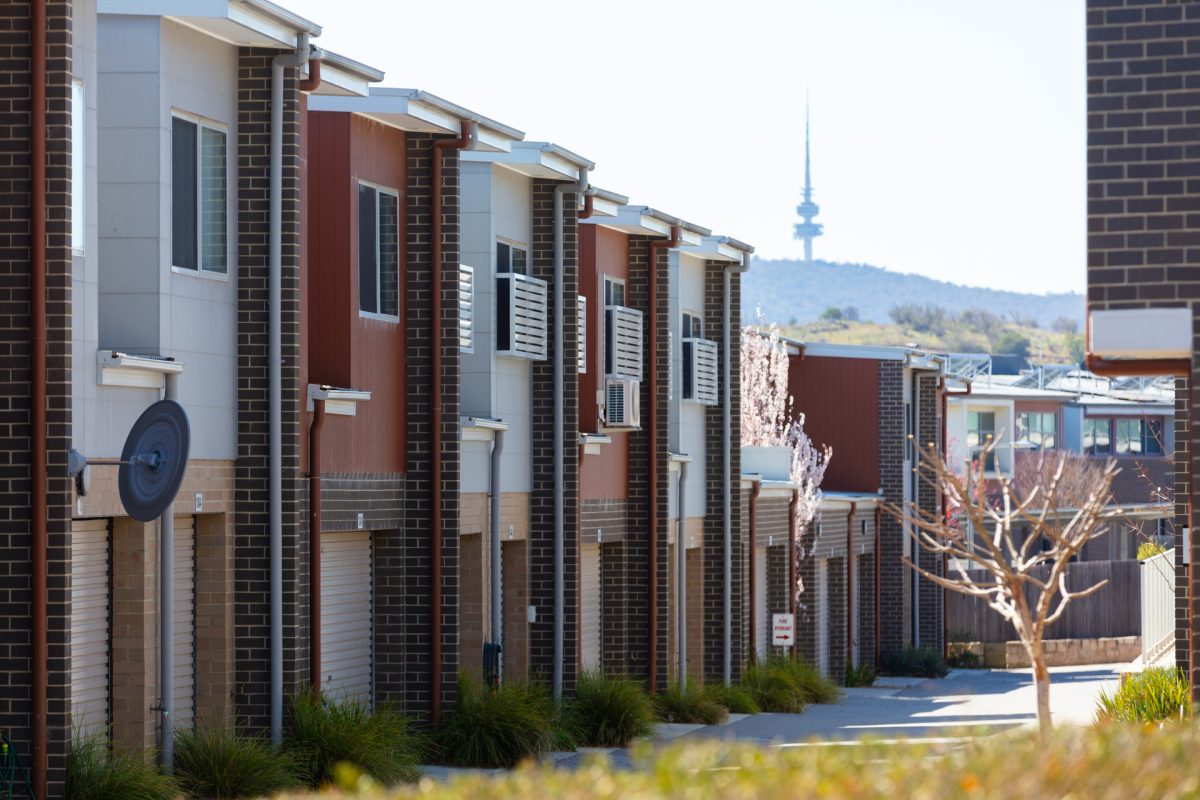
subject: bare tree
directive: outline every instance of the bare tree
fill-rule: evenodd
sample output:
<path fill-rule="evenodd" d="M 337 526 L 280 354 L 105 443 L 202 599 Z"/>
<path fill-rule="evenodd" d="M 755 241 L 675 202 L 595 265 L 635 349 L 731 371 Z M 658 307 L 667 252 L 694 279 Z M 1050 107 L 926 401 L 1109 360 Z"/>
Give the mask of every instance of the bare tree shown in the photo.
<path fill-rule="evenodd" d="M 1032 484 L 1022 492 L 1009 478 L 994 479 L 996 491 L 972 491 L 971 482 L 980 487 L 989 481 L 985 467 L 997 443 L 989 438 L 972 467 L 970 482 L 954 472 L 932 444 L 921 453 L 918 468 L 922 480 L 944 492 L 948 513 L 920 508 L 915 502 L 908 509 L 891 505 L 887 511 L 904 522 L 917 543 L 927 551 L 946 557 L 947 575 L 931 573 L 907 557 L 905 563 L 938 586 L 980 599 L 1012 624 L 1030 660 L 1036 689 L 1038 722 L 1043 735 L 1051 731 L 1049 696 L 1050 680 L 1043 648 L 1046 629 L 1061 617 L 1070 602 L 1098 591 L 1106 580 L 1079 591 L 1067 589 L 1067 567 L 1089 541 L 1104 534 L 1115 512 L 1109 505 L 1116 463 L 1110 460 L 1072 502 L 1065 502 L 1067 459 L 1061 455 L 1053 468 L 1033 470 Z M 984 576 L 972 575 L 971 570 L 983 570 Z"/>

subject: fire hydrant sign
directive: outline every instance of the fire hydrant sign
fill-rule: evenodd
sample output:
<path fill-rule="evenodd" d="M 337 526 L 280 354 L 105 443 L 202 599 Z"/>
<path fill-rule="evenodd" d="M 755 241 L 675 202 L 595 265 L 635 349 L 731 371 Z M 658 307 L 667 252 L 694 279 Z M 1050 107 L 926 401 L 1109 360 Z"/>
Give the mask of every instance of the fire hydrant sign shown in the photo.
<path fill-rule="evenodd" d="M 772 643 L 775 646 L 790 647 L 794 645 L 794 615 L 789 613 L 777 613 L 772 615 Z"/>

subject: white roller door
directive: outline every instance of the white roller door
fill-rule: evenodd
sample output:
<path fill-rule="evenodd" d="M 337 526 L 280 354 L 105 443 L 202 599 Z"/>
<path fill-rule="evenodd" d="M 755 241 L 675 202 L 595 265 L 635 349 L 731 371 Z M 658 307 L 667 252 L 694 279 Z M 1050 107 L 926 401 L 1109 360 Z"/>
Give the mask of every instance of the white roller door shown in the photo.
<path fill-rule="evenodd" d="M 373 579 L 371 537 L 368 531 L 322 533 L 321 556 L 321 660 L 322 688 L 330 697 L 363 699 L 370 702 L 372 698 L 373 632 Z"/>
<path fill-rule="evenodd" d="M 593 543 L 583 543 L 581 553 L 581 588 L 582 664 L 584 669 L 599 669 L 601 665 L 602 610 L 601 553 L 601 545 Z"/>
<path fill-rule="evenodd" d="M 109 519 L 82 519 L 72 521 L 70 634 L 71 640 L 70 695 L 72 727 L 79 735 L 84 736 L 103 731 L 109 723 L 110 662 L 110 590 Z"/>
<path fill-rule="evenodd" d="M 816 594 L 818 607 L 817 654 L 817 666 L 822 674 L 828 674 L 829 666 L 830 624 L 828 562 L 827 558 L 818 561 Z"/>
<path fill-rule="evenodd" d="M 760 660 L 766 657 L 769 650 L 771 638 L 771 622 L 768 608 L 767 553 L 767 548 L 759 546 L 754 550 L 755 590 L 755 596 L 753 600 L 755 604 L 756 624 L 755 628 L 756 644 L 756 651 Z"/>
<path fill-rule="evenodd" d="M 193 727 L 195 702 L 195 545 L 194 521 L 192 517 L 177 517 L 174 521 L 174 707 L 172 711 L 176 730 Z"/>

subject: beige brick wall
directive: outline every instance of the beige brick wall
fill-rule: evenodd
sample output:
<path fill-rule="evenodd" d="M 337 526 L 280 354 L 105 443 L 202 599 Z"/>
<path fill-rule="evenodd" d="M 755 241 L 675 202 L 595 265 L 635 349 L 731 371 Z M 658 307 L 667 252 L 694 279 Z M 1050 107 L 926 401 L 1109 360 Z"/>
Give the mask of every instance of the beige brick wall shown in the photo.
<path fill-rule="evenodd" d="M 113 584 L 112 677 L 113 731 L 115 742 L 142 750 L 157 745 L 158 714 L 151 709 L 159 704 L 158 523 L 141 523 L 126 516 L 121 509 L 114 468 L 96 468 L 92 488 L 86 498 L 76 498 L 74 509 L 77 516 L 113 518 Z M 197 721 L 227 724 L 233 722 L 234 655 L 233 628 L 233 463 L 224 461 L 191 461 L 174 507 L 176 516 L 196 517 L 195 696 Z M 203 493 L 203 513 L 195 515 L 195 493 Z"/>
<path fill-rule="evenodd" d="M 526 680 L 529 675 L 529 625 L 526 617 L 530 598 L 529 585 L 529 550 L 527 540 L 523 539 L 502 542 L 503 608 L 504 639 L 503 656 L 503 673 L 506 680 Z"/>

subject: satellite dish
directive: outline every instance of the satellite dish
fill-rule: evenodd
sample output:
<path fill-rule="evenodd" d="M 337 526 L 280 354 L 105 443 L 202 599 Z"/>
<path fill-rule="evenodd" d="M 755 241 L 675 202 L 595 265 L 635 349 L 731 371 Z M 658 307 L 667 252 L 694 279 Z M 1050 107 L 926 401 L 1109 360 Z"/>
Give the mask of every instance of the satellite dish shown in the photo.
<path fill-rule="evenodd" d="M 180 404 L 170 400 L 161 400 L 147 408 L 133 426 L 125 442 L 119 466 L 118 485 L 122 505 L 130 516 L 142 522 L 150 522 L 162 515 L 171 505 L 179 489 L 185 472 L 190 446 L 190 428 L 186 414 Z"/>

